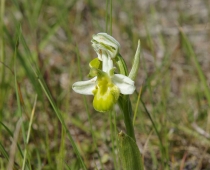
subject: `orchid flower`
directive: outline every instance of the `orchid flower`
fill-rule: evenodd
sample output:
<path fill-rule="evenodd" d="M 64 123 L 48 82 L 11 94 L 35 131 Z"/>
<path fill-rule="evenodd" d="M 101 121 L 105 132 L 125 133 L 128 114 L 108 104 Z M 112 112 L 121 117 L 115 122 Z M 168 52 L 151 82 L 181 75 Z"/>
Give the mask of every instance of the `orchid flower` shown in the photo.
<path fill-rule="evenodd" d="M 120 93 L 126 95 L 131 94 L 135 91 L 134 81 L 129 78 L 129 77 L 119 74 L 114 74 L 115 67 L 114 69 L 113 65 L 112 56 L 114 56 L 111 52 L 107 52 L 105 48 L 101 47 L 102 48 L 98 48 L 97 52 L 98 56 L 102 63 L 102 70 L 99 69 L 99 64 L 92 63 L 95 61 L 91 61 L 90 64 L 91 70 L 89 75 L 93 76 L 95 77 L 91 79 L 86 81 L 80 81 L 73 84 L 72 87 L 75 92 L 86 95 L 93 95 L 94 97 L 93 102 L 93 106 L 97 111 L 101 112 L 105 112 L 112 109 L 114 105 L 117 101 L 119 97 Z M 113 54 L 115 53 L 116 55 L 117 51 L 116 49 Z M 114 47 L 114 42 L 113 44 L 109 43 Z"/>
<path fill-rule="evenodd" d="M 126 76 L 119 74 L 114 74 L 114 69 L 115 69 L 111 63 L 112 62 L 107 62 L 107 67 L 103 67 L 103 70 L 102 70 L 95 68 L 91 68 L 90 74 L 93 76 L 94 75 L 96 76 L 95 77 L 89 80 L 85 81 L 80 81 L 73 84 L 72 87 L 75 92 L 86 95 L 94 95 L 93 104 L 93 106 L 97 111 L 101 112 L 105 112 L 112 109 L 114 105 L 117 101 L 119 97 L 120 93 L 125 95 L 134 93 L 135 88 L 134 83 L 131 79 Z"/>
<path fill-rule="evenodd" d="M 111 110 L 116 102 L 118 101 L 120 94 L 128 95 L 133 93 L 135 89 L 134 82 L 131 78 L 121 74 L 114 74 L 115 67 L 113 67 L 113 59 L 118 55 L 119 51 L 120 44 L 111 36 L 105 33 L 98 33 L 97 35 L 93 35 L 92 41 L 92 45 L 98 56 L 98 58 L 96 58 L 89 63 L 91 69 L 89 75 L 94 78 L 86 81 L 80 81 L 73 84 L 72 88 L 75 92 L 86 95 L 93 95 L 94 97 L 93 102 L 93 106 L 97 111 L 101 112 L 105 112 Z"/>

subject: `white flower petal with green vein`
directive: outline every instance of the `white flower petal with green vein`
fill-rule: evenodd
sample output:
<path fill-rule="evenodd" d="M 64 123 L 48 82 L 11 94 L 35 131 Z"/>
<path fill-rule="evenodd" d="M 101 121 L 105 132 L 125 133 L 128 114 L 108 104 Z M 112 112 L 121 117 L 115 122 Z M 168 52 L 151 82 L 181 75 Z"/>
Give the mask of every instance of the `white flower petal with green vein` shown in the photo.
<path fill-rule="evenodd" d="M 76 92 L 80 94 L 89 95 L 93 95 L 93 92 L 91 92 L 95 89 L 96 83 L 96 81 L 97 77 L 95 77 L 91 79 L 86 81 L 81 81 L 77 82 L 72 85 L 72 89 Z"/>
<path fill-rule="evenodd" d="M 107 73 L 109 73 L 109 72 L 113 67 L 113 62 L 111 58 L 106 55 L 102 55 L 102 62 L 103 60 L 102 65 L 102 70 Z"/>
<path fill-rule="evenodd" d="M 111 77 L 113 78 L 111 78 L 113 83 L 120 89 L 120 93 L 123 94 L 132 94 L 135 90 L 134 81 L 133 81 L 128 77 L 120 74 L 116 74 Z"/>
<path fill-rule="evenodd" d="M 101 57 L 99 53 L 101 53 L 101 51 L 105 51 L 108 56 L 109 57 L 113 58 L 116 57 L 119 51 L 120 46 L 119 42 L 118 42 L 111 36 L 106 33 L 98 33 L 97 35 L 93 35 L 93 37 L 91 41 L 92 43 L 92 45 L 94 49 L 98 55 L 98 56 L 101 61 Z"/>
<path fill-rule="evenodd" d="M 93 35 L 93 39 L 98 42 L 100 42 L 104 44 L 109 45 L 113 47 L 119 48 L 120 46 L 119 42 L 111 36 L 109 34 L 105 33 L 98 33 L 97 35 Z"/>

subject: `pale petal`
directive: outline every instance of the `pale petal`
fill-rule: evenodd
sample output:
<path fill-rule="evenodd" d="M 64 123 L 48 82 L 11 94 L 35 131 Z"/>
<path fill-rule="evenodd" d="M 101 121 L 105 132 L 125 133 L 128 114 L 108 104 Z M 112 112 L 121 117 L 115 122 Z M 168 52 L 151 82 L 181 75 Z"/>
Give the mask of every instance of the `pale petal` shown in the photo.
<path fill-rule="evenodd" d="M 119 74 L 116 74 L 112 76 L 112 82 L 120 89 L 120 93 L 123 94 L 132 94 L 134 91 L 135 90 L 134 81 L 129 78 L 129 77 Z"/>
<path fill-rule="evenodd" d="M 113 49 L 108 46 L 105 46 L 103 43 L 103 45 L 96 42 L 93 42 L 92 46 L 97 54 L 100 61 L 101 60 L 102 62 L 102 54 L 100 54 L 105 52 L 106 54 L 107 55 L 112 58 L 113 58 L 114 55 L 115 57 L 118 51 Z"/>
<path fill-rule="evenodd" d="M 97 54 L 98 55 L 98 59 L 102 61 L 101 55 L 99 51 L 100 51 L 100 47 L 97 45 L 99 44 L 93 43 L 92 46 Z"/>
<path fill-rule="evenodd" d="M 95 51 L 98 53 L 99 49 L 102 50 L 106 51 L 109 57 L 114 58 L 118 54 L 120 46 L 119 42 L 117 41 L 111 36 L 106 33 L 98 33 L 97 35 L 93 35 L 93 37 L 91 41 L 92 43 L 92 45 Z"/>
<path fill-rule="evenodd" d="M 109 56 L 108 61 L 108 73 L 112 68 L 113 70 L 113 61 Z"/>
<path fill-rule="evenodd" d="M 109 45 L 116 48 L 116 49 L 120 47 L 120 45 L 118 41 L 108 34 L 106 33 L 98 33 L 97 35 L 93 36 L 93 39 L 96 41 L 100 43 L 100 42 L 105 44 L 108 45 Z"/>
<path fill-rule="evenodd" d="M 92 91 L 93 91 L 96 85 L 96 81 L 97 77 L 95 77 L 91 79 L 86 81 L 81 81 L 77 82 L 72 85 L 72 89 L 76 92 L 80 94 L 89 95 L 93 95 Z"/>
<path fill-rule="evenodd" d="M 108 58 L 109 58 L 105 53 L 103 50 L 102 54 L 101 59 L 102 57 L 102 71 L 107 72 L 108 70 Z"/>
<path fill-rule="evenodd" d="M 113 62 L 111 58 L 107 56 L 105 51 L 103 51 L 102 56 L 102 71 L 103 71 L 109 74 L 109 72 L 113 67 Z"/>

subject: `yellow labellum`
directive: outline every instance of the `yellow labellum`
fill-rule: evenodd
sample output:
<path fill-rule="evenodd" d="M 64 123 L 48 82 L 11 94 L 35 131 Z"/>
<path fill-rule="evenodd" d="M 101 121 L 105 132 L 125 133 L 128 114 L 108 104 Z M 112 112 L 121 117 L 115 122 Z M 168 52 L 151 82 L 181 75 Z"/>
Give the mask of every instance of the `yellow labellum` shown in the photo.
<path fill-rule="evenodd" d="M 120 91 L 118 87 L 114 84 L 112 82 L 108 75 L 104 74 L 99 76 L 98 76 L 96 88 L 93 91 L 94 96 L 93 105 L 94 109 L 100 112 L 104 112 L 108 111 L 112 109 L 114 104 L 116 103 L 119 97 Z"/>

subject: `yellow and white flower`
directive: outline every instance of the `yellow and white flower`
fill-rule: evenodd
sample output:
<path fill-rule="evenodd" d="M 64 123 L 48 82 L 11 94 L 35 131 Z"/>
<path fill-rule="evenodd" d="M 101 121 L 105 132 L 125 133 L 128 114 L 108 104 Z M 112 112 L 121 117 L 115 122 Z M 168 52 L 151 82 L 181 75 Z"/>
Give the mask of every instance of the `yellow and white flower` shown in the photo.
<path fill-rule="evenodd" d="M 111 68 L 108 72 L 102 71 L 96 68 L 92 68 L 91 71 L 91 75 L 95 75 L 95 77 L 89 80 L 85 81 L 81 81 L 74 83 L 72 87 L 75 92 L 86 95 L 94 95 L 93 103 L 94 109 L 100 112 L 104 112 L 112 109 L 113 106 L 117 101 L 119 97 L 120 93 L 126 95 L 131 94 L 135 91 L 134 81 L 129 78 L 129 77 L 119 74 L 114 74 L 114 68 Z"/>
<path fill-rule="evenodd" d="M 114 105 L 117 101 L 119 97 L 120 93 L 126 95 L 131 94 L 135 91 L 134 81 L 128 77 L 124 75 L 120 74 L 114 74 L 114 70 L 113 63 L 112 59 L 115 58 L 119 51 L 120 44 L 113 38 L 109 35 L 105 33 L 100 33 L 93 36 L 92 45 L 98 56 L 98 60 L 97 58 L 91 61 L 90 64 L 91 69 L 90 74 L 93 78 L 89 80 L 85 81 L 80 81 L 73 84 L 72 87 L 75 92 L 86 95 L 93 95 L 94 97 L 93 101 L 93 105 L 96 110 L 100 112 L 105 112 L 112 109 Z"/>

